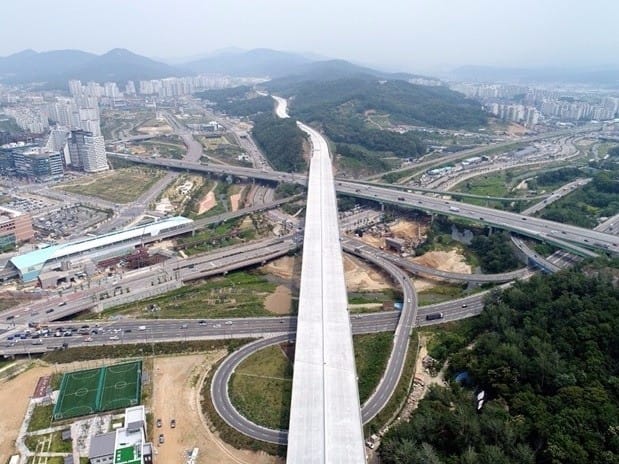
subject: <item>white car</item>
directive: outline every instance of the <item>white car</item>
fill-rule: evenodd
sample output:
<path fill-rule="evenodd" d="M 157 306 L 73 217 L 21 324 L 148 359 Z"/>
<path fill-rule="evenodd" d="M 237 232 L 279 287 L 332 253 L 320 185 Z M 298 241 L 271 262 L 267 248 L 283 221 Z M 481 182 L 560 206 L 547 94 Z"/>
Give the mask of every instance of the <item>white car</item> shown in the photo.
<path fill-rule="evenodd" d="M 119 340 L 119 337 L 115 335 L 111 336 L 108 338 L 111 340 Z"/>

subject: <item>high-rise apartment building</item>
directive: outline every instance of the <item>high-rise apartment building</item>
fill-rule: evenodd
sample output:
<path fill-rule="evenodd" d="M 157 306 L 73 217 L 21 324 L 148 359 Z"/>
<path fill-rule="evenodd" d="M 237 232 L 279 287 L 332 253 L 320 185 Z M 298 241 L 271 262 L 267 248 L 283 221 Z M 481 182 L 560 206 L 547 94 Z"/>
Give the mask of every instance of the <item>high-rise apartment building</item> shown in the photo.
<path fill-rule="evenodd" d="M 86 172 L 96 172 L 103 171 L 108 169 L 107 159 L 103 137 L 95 135 L 91 132 L 82 130 L 72 130 L 68 144 L 70 159 L 70 163 L 73 169 L 82 170 Z"/>

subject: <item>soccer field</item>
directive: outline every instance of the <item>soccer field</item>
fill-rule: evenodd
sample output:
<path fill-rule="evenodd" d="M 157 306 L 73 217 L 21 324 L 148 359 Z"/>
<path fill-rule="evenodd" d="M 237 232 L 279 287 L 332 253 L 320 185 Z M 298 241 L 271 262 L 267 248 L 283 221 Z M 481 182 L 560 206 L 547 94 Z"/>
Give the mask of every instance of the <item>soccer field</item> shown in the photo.
<path fill-rule="evenodd" d="M 131 362 L 94 369 L 83 370 L 64 374 L 61 383 L 57 402 L 54 408 L 53 415 L 54 420 L 58 420 L 92 414 L 99 412 L 123 408 L 139 404 L 141 395 L 142 361 Z"/>

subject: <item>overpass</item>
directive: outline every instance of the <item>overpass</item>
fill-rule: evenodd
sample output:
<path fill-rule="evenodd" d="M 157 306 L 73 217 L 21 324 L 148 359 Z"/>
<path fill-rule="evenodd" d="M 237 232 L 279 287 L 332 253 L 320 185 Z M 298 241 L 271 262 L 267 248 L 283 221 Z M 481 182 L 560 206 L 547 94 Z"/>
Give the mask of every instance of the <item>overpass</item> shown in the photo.
<path fill-rule="evenodd" d="M 355 197 L 377 201 L 439 214 L 444 214 L 469 219 L 538 239 L 542 239 L 558 247 L 583 256 L 595 256 L 594 250 L 615 254 L 619 254 L 619 239 L 608 233 L 593 231 L 587 229 L 500 210 L 457 202 L 450 202 L 443 199 L 406 191 L 406 192 L 383 187 L 343 180 L 336 183 L 336 192 Z M 170 159 L 147 159 L 129 155 L 117 154 L 119 156 L 133 162 L 177 169 L 208 173 L 227 174 L 276 182 L 286 182 L 307 185 L 306 175 L 231 166 L 203 165 Z M 553 236 L 553 230 L 562 236 Z"/>
<path fill-rule="evenodd" d="M 327 143 L 317 131 L 301 123 L 296 124 L 311 137 L 312 151 L 309 176 L 298 315 L 287 454 L 287 463 L 365 463 L 365 453 L 351 328 L 347 310 L 347 296 L 339 236 L 336 199 L 330 155 Z M 278 114 L 285 117 L 285 110 Z"/>

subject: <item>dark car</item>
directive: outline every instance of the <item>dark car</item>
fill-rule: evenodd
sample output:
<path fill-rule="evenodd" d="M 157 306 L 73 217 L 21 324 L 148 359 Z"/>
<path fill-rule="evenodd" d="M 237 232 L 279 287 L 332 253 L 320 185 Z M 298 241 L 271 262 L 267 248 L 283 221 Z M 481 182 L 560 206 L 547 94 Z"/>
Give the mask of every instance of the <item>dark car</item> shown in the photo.
<path fill-rule="evenodd" d="M 176 426 L 176 421 L 175 419 L 171 419 L 170 426 L 171 428 L 175 428 Z"/>

